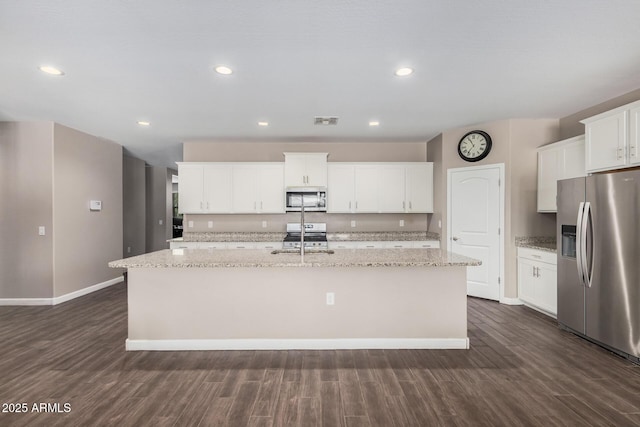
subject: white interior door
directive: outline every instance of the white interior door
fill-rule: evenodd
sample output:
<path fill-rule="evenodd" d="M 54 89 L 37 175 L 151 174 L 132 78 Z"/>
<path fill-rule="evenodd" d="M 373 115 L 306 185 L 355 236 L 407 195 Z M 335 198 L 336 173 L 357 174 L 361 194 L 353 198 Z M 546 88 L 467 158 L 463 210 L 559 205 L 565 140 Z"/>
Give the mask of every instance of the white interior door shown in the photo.
<path fill-rule="evenodd" d="M 468 267 L 467 272 L 468 295 L 478 297 L 495 300 L 500 300 L 501 249 L 500 240 L 500 233 L 502 210 L 500 185 L 501 165 L 491 165 L 486 167 L 475 167 L 451 170 L 449 172 L 449 250 L 453 252 L 481 260 L 483 265 L 475 267 Z"/>

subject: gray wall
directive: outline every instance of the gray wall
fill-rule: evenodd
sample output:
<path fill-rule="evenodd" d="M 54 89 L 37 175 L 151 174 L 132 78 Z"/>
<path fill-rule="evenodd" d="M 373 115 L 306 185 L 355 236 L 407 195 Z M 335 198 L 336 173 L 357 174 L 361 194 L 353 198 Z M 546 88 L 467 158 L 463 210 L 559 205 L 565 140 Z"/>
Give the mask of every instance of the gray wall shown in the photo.
<path fill-rule="evenodd" d="M 560 119 L 560 128 L 559 139 L 565 139 L 586 133 L 585 132 L 584 125 L 579 121 L 584 119 L 621 106 L 635 101 L 640 100 L 640 89 L 636 90 L 606 101 L 573 114 Z"/>
<path fill-rule="evenodd" d="M 167 240 L 171 238 L 172 223 L 171 204 L 171 173 L 169 169 L 162 167 L 158 167 L 146 166 L 146 178 L 146 252 L 151 252 L 165 249 L 169 247 Z"/>
<path fill-rule="evenodd" d="M 284 162 L 283 152 L 329 152 L 328 162 L 372 162 L 383 161 L 414 162 L 427 160 L 426 142 L 350 142 L 346 143 L 328 142 L 301 142 L 297 143 L 255 142 L 250 143 L 238 142 L 218 142 L 200 140 L 183 143 L 184 161 L 239 162 L 263 161 Z M 310 213 L 305 216 L 308 221 L 326 222 L 328 229 L 333 232 L 342 231 L 423 231 L 427 230 L 427 220 L 430 214 L 314 214 Z M 287 222 L 299 222 L 299 214 L 252 215 L 185 215 L 184 231 L 285 231 Z M 405 222 L 404 228 L 398 225 L 401 219 Z M 356 220 L 356 227 L 351 227 L 351 220 Z M 213 228 L 208 228 L 208 221 L 213 221 Z M 267 221 L 267 228 L 262 228 L 262 221 Z M 189 227 L 189 221 L 193 221 L 193 227 Z"/>
<path fill-rule="evenodd" d="M 64 295 L 117 277 L 121 272 L 108 268 L 107 263 L 122 257 L 122 146 L 51 122 L 0 122 L 0 219 L 0 298 L 50 298 Z M 103 201 L 103 211 L 89 212 L 89 203 L 91 199 Z M 46 236 L 38 236 L 38 226 L 45 226 Z"/>
<path fill-rule="evenodd" d="M 145 165 L 145 161 L 124 154 L 123 159 L 123 256 L 126 257 L 138 255 L 145 253 L 146 243 L 146 188 Z"/>
<path fill-rule="evenodd" d="M 53 124 L 49 122 L 0 122 L 0 298 L 51 298 L 53 294 L 53 198 L 52 189 L 53 167 Z M 46 236 L 38 236 L 38 226 L 45 226 Z"/>
<path fill-rule="evenodd" d="M 53 178 L 54 224 L 54 297 L 63 295 L 118 277 L 119 271 L 108 268 L 107 262 L 122 258 L 122 146 L 117 144 L 55 123 L 54 128 Z M 102 200 L 102 211 L 89 211 L 89 200 Z"/>

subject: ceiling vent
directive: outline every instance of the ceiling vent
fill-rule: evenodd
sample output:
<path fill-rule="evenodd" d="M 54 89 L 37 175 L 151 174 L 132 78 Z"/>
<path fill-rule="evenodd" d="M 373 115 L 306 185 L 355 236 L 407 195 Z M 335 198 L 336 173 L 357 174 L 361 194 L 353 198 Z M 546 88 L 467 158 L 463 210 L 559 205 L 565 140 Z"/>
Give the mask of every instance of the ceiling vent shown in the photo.
<path fill-rule="evenodd" d="M 333 125 L 337 125 L 338 119 L 338 117 L 322 117 L 316 116 L 314 120 L 314 124 L 317 125 L 324 126 Z"/>

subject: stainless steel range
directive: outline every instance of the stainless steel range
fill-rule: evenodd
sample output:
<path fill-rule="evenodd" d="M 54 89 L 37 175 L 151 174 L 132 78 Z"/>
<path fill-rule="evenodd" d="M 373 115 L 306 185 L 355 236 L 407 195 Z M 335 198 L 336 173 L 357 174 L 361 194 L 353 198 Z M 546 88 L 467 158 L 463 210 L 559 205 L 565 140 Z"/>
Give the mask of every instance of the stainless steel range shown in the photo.
<path fill-rule="evenodd" d="M 318 249 L 327 249 L 328 247 L 326 232 L 326 223 L 305 223 L 304 240 L 304 245 L 305 249 L 309 248 Z M 284 239 L 283 244 L 283 249 L 299 249 L 301 240 L 301 223 L 287 223 L 287 234 Z"/>

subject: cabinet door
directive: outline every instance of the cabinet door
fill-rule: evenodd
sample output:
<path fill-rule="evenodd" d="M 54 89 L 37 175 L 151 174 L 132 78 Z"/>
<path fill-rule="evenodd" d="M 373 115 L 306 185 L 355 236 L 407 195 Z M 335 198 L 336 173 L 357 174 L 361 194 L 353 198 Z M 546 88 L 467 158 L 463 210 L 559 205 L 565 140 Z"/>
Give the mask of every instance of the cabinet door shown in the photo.
<path fill-rule="evenodd" d="M 366 212 L 378 212 L 378 191 L 379 167 L 374 165 L 360 165 L 354 167 L 355 179 L 355 212 L 361 213 Z"/>
<path fill-rule="evenodd" d="M 258 167 L 258 173 L 256 177 L 258 180 L 256 184 L 258 188 L 259 199 L 257 202 L 257 208 L 258 212 L 267 213 L 285 213 L 284 190 L 284 169 L 283 165 L 273 164 L 275 165 L 263 165 Z"/>
<path fill-rule="evenodd" d="M 201 213 L 204 207 L 203 200 L 203 165 L 179 165 L 179 213 Z"/>
<path fill-rule="evenodd" d="M 414 165 L 408 165 L 406 168 L 406 212 L 415 213 L 433 213 L 433 163 L 421 163 Z"/>
<path fill-rule="evenodd" d="M 586 164 L 585 168 L 587 172 L 606 170 L 624 166 L 626 162 L 625 153 L 627 142 L 627 123 L 628 111 L 622 111 L 586 124 L 585 129 L 585 146 Z"/>
<path fill-rule="evenodd" d="M 559 158 L 560 154 L 560 149 L 548 149 L 538 152 L 538 178 L 537 201 L 537 208 L 538 212 L 557 212 L 556 200 L 557 188 Z"/>
<path fill-rule="evenodd" d="M 300 186 L 306 186 L 306 160 L 304 154 L 285 154 L 285 167 L 284 171 L 285 187 Z"/>
<path fill-rule="evenodd" d="M 586 176 L 584 158 L 585 160 L 585 142 L 584 137 L 582 137 L 569 144 L 562 148 L 560 159 L 560 168 L 558 174 L 558 180 L 567 179 Z M 554 186 L 554 193 L 557 192 L 557 186 Z"/>
<path fill-rule="evenodd" d="M 629 163 L 635 165 L 640 164 L 640 107 L 630 109 L 629 114 Z"/>
<path fill-rule="evenodd" d="M 538 307 L 552 314 L 557 315 L 557 268 L 555 265 L 544 263 L 537 263 L 538 275 L 536 282 L 535 296 L 536 304 Z"/>
<path fill-rule="evenodd" d="M 378 212 L 385 213 L 400 213 L 405 212 L 405 165 L 382 165 L 379 170 L 378 203 Z"/>
<path fill-rule="evenodd" d="M 306 185 L 316 187 L 327 187 L 327 153 L 310 154 L 305 155 L 305 165 Z"/>
<path fill-rule="evenodd" d="M 257 171 L 256 166 L 246 165 L 234 165 L 232 174 L 233 178 L 232 205 L 232 209 L 234 213 L 255 213 L 257 210 L 257 196 L 256 179 L 255 175 Z"/>
<path fill-rule="evenodd" d="M 232 210 L 232 169 L 231 165 L 208 165 L 203 167 L 203 183 L 204 181 L 203 193 L 204 211 L 210 213 L 230 213 Z"/>
<path fill-rule="evenodd" d="M 518 297 L 524 302 L 535 304 L 535 268 L 536 266 L 534 262 L 520 257 L 518 259 Z"/>
<path fill-rule="evenodd" d="M 355 206 L 354 195 L 355 191 L 354 187 L 355 183 L 354 178 L 354 166 L 346 164 L 336 164 L 330 163 L 328 166 L 327 207 L 327 212 L 332 213 L 349 213 L 354 212 Z"/>

